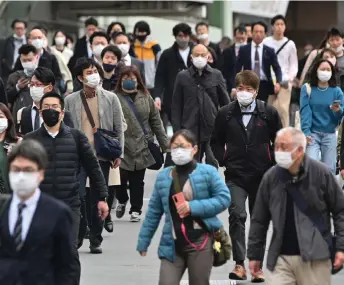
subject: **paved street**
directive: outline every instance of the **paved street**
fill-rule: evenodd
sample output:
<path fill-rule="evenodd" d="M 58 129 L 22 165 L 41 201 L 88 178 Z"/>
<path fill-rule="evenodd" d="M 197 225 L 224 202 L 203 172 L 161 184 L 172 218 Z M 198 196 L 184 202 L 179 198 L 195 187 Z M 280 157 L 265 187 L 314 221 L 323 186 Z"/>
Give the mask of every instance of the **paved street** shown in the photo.
<path fill-rule="evenodd" d="M 159 265 L 160 263 L 157 254 L 157 247 L 161 234 L 161 226 L 158 230 L 153 240 L 146 257 L 140 257 L 136 251 L 137 235 L 142 223 L 130 223 L 127 214 L 123 219 L 114 221 L 114 233 L 110 234 L 104 230 L 103 255 L 90 255 L 88 248 L 88 241 L 86 240 L 83 246 L 80 250 L 80 254 L 82 269 L 82 278 L 81 285 L 153 285 L 158 284 Z M 228 274 L 235 264 L 231 261 L 229 264 L 219 268 L 214 268 L 211 280 L 228 280 Z M 146 177 L 144 211 L 144 215 L 146 211 L 148 200 L 151 194 L 155 180 L 156 172 L 148 171 Z M 340 285 L 344 284 L 344 271 L 333 277 L 333 285 Z M 228 228 L 227 216 L 227 212 L 220 215 L 223 222 Z M 240 284 L 251 284 L 249 281 L 237 283 Z M 220 284 L 230 284 L 228 283 L 217 283 Z M 187 279 L 186 274 L 183 279 Z M 270 231 L 269 238 L 272 235 Z M 249 225 L 247 222 L 247 229 Z"/>

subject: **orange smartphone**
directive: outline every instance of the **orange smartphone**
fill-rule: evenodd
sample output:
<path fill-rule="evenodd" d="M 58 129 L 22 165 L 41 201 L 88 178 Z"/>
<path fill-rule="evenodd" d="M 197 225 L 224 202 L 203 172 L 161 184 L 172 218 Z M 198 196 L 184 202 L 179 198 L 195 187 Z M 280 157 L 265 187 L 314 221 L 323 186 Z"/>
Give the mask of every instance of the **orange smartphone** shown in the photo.
<path fill-rule="evenodd" d="M 184 196 L 183 192 L 179 192 L 181 193 L 178 193 L 172 196 L 172 198 L 177 209 L 178 209 L 178 207 L 184 203 L 186 201 Z M 184 216 L 183 217 L 181 216 L 179 217 L 183 218 Z"/>

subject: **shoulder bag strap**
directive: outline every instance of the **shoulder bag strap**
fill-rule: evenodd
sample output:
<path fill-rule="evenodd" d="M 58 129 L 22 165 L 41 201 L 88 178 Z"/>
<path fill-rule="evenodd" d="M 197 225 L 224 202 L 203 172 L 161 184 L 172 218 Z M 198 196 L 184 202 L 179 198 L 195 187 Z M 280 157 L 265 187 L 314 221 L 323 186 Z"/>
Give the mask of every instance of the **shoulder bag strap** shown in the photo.
<path fill-rule="evenodd" d="M 326 230 L 326 227 L 321 217 L 320 213 L 315 210 L 310 208 L 307 202 L 301 193 L 298 188 L 289 181 L 288 185 L 292 187 L 286 187 L 287 191 L 291 196 L 295 204 L 302 213 L 304 214 L 310 219 L 321 234 L 324 239 L 330 248 L 332 247 L 332 236 L 331 234 L 326 236 L 325 234 Z"/>
<path fill-rule="evenodd" d="M 278 55 L 288 43 L 290 40 L 289 38 L 278 50 L 276 53 L 276 55 Z"/>
<path fill-rule="evenodd" d="M 174 188 L 176 193 L 178 193 L 182 192 L 179 179 L 177 172 L 175 167 L 173 167 L 171 172 L 173 180 Z"/>
<path fill-rule="evenodd" d="M 82 102 L 86 113 L 89 121 L 93 130 L 96 131 L 95 128 L 95 123 L 89 107 L 86 99 L 85 94 L 83 90 L 81 90 L 80 93 L 81 100 Z"/>
<path fill-rule="evenodd" d="M 142 129 L 145 136 L 146 138 L 148 135 L 148 133 L 143 124 L 136 109 L 136 107 L 135 107 L 133 102 L 128 96 L 124 95 L 123 97 L 127 102 L 129 106 L 134 114 Z"/>

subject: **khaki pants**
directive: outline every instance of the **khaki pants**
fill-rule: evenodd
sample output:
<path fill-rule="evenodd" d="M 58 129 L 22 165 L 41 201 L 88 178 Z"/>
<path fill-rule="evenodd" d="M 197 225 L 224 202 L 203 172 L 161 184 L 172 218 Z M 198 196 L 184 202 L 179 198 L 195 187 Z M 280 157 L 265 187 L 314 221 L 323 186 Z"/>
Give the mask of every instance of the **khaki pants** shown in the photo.
<path fill-rule="evenodd" d="M 331 260 L 321 260 L 317 261 L 303 262 L 301 256 L 290 256 L 282 255 L 278 258 L 276 266 L 273 272 L 268 271 L 266 275 L 266 280 L 268 285 L 331 285 Z"/>
<path fill-rule="evenodd" d="M 270 95 L 268 99 L 268 104 L 270 104 L 274 106 L 277 110 L 280 116 L 282 123 L 283 127 L 288 127 L 289 125 L 289 111 L 291 96 L 291 85 L 290 83 L 288 89 L 284 88 L 281 87 L 281 88 L 277 96 L 275 95 Z"/>

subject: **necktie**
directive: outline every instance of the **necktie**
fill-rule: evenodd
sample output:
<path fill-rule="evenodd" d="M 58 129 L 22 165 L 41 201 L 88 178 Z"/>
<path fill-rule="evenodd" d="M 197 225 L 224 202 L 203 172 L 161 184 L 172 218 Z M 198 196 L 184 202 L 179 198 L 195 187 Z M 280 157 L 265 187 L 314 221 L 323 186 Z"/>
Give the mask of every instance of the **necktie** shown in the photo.
<path fill-rule="evenodd" d="M 23 220 L 22 213 L 23 209 L 26 207 L 25 203 L 19 203 L 18 206 L 18 217 L 15 226 L 14 231 L 14 235 L 13 235 L 15 243 L 16 251 L 18 252 L 22 249 L 24 242 L 22 239 L 22 218 Z"/>
<path fill-rule="evenodd" d="M 40 120 L 39 111 L 37 107 L 35 105 L 34 110 L 36 111 L 34 125 L 34 130 L 35 130 L 39 129 L 40 125 Z"/>
<path fill-rule="evenodd" d="M 258 76 L 260 79 L 260 62 L 258 50 L 259 46 L 258 45 L 254 48 L 256 48 L 255 52 L 254 61 L 254 70 L 253 70 Z"/>

